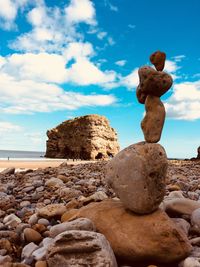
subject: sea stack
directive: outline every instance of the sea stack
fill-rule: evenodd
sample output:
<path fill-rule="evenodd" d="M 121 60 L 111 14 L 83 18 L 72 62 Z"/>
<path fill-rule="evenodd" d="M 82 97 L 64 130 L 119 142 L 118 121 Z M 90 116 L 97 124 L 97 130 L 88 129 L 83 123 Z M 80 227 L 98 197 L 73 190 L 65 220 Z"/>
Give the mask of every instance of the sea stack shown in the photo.
<path fill-rule="evenodd" d="M 47 136 L 48 136 L 46 153 L 45 157 L 54 158 L 79 159 L 85 160 L 106 159 L 113 157 L 117 154 L 119 150 L 119 146 L 117 138 L 117 134 L 115 130 L 111 127 L 107 118 L 96 114 L 88 115 L 77 117 L 73 119 L 65 121 L 47 132 Z"/>

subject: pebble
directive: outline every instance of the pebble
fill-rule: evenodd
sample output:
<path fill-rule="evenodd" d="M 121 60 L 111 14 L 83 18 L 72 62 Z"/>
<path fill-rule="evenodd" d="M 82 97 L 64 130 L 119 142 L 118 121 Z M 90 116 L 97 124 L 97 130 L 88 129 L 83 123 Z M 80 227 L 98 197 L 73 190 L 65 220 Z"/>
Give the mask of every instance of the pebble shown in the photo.
<path fill-rule="evenodd" d="M 91 231 L 95 231 L 95 227 L 91 220 L 90 220 L 86 218 L 79 218 L 81 219 L 77 219 L 70 222 L 64 222 L 57 225 L 51 227 L 50 232 L 50 237 L 54 238 L 56 236 L 59 234 L 68 230 L 80 230 Z"/>
<path fill-rule="evenodd" d="M 196 231 L 199 232 L 200 235 L 200 208 L 199 208 L 195 210 L 194 210 L 191 215 L 191 224 Z"/>
<path fill-rule="evenodd" d="M 171 200 L 164 200 L 164 207 L 166 212 L 168 213 L 172 212 L 177 214 L 186 214 L 191 215 L 193 212 L 195 210 L 199 208 L 200 208 L 200 202 L 199 202 L 192 200 L 184 198 L 175 198 Z"/>
<path fill-rule="evenodd" d="M 15 227 L 19 224 L 21 223 L 21 219 L 14 214 L 10 214 L 9 216 L 8 214 L 5 218 L 4 216 L 3 223 L 10 228 L 14 228 Z"/>
<path fill-rule="evenodd" d="M 35 265 L 35 267 L 47 267 L 47 265 L 46 261 L 37 261 Z"/>
<path fill-rule="evenodd" d="M 0 174 L 7 175 L 11 175 L 15 173 L 15 168 L 13 167 L 9 168 L 7 168 L 4 170 L 0 172 Z"/>
<path fill-rule="evenodd" d="M 20 204 L 20 206 L 21 208 L 26 207 L 31 205 L 31 202 L 29 201 L 22 201 Z"/>
<path fill-rule="evenodd" d="M 4 265 L 4 264 L 8 262 L 12 262 L 12 258 L 8 255 L 2 256 L 0 254 L 0 264 Z"/>
<path fill-rule="evenodd" d="M 29 224 L 32 225 L 36 224 L 38 220 L 38 218 L 37 214 L 32 214 L 34 215 L 31 215 L 28 221 Z"/>
<path fill-rule="evenodd" d="M 38 224 L 41 224 L 47 226 L 50 224 L 49 220 L 42 218 L 38 220 Z"/>
<path fill-rule="evenodd" d="M 179 264 L 179 267 L 200 267 L 200 263 L 199 262 L 196 258 L 190 257 L 187 258 Z"/>
<path fill-rule="evenodd" d="M 37 210 L 37 215 L 40 217 L 46 218 L 46 219 L 54 217 L 59 216 L 61 217 L 65 212 L 66 211 L 66 207 L 62 204 L 50 204 L 42 208 Z"/>
<path fill-rule="evenodd" d="M 54 178 L 54 177 L 50 179 L 45 182 L 45 186 L 50 187 L 55 187 L 53 188 L 58 187 L 58 188 L 64 185 L 63 181 L 57 178 Z"/>
<path fill-rule="evenodd" d="M 31 257 L 32 253 L 39 247 L 34 243 L 32 242 L 28 244 L 22 249 L 21 257 L 24 261 L 25 258 L 25 260 Z"/>
<path fill-rule="evenodd" d="M 24 228 L 24 235 L 27 242 L 31 242 L 38 243 L 42 240 L 42 238 L 41 234 L 36 231 L 35 230 L 30 228 L 26 228 L 25 230 Z"/>

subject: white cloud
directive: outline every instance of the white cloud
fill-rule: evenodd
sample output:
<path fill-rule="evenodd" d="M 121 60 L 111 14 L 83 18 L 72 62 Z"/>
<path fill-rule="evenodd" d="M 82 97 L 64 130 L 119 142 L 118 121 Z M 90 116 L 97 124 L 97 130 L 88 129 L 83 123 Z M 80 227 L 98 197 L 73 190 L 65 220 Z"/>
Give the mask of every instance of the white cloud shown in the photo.
<path fill-rule="evenodd" d="M 187 56 L 183 55 L 179 55 L 172 58 L 177 62 L 180 62 Z"/>
<path fill-rule="evenodd" d="M 138 85 L 139 83 L 138 68 L 135 68 L 130 74 L 126 76 L 121 78 L 121 82 L 120 83 L 121 85 L 126 87 L 130 90 L 131 90 L 135 89 Z"/>
<path fill-rule="evenodd" d="M 4 121 L 0 121 L 0 132 L 1 134 L 12 133 L 14 130 L 14 132 L 18 131 L 16 132 L 22 131 L 23 128 L 21 126 L 14 124 L 13 123 Z"/>
<path fill-rule="evenodd" d="M 64 50 L 63 54 L 66 60 L 67 61 L 68 61 L 74 58 L 74 59 L 81 58 L 85 57 L 84 58 L 88 57 L 89 58 L 93 56 L 95 54 L 94 51 L 93 47 L 91 43 L 73 42 L 74 43 L 70 43 L 68 47 Z"/>
<path fill-rule="evenodd" d="M 46 11 L 44 6 L 39 6 L 34 8 L 27 14 L 27 18 L 30 23 L 34 26 L 40 26 L 44 23 L 45 23 L 44 19 L 46 18 Z"/>
<path fill-rule="evenodd" d="M 58 8 L 57 6 L 51 7 L 47 7 L 44 2 L 37 4 L 33 9 L 28 12 L 27 17 L 28 22 L 31 24 L 32 28 L 29 32 L 24 33 L 18 36 L 17 39 L 10 43 L 9 45 L 11 49 L 27 52 L 50 52 L 63 53 L 63 51 L 71 42 L 82 41 L 84 37 L 83 33 L 78 33 L 76 24 L 81 23 L 85 23 L 93 27 L 97 24 L 95 11 L 94 4 L 89 0 L 71 0 L 69 4 L 64 8 Z"/>
<path fill-rule="evenodd" d="M 102 40 L 107 34 L 107 32 L 99 32 L 97 35 L 98 39 Z"/>
<path fill-rule="evenodd" d="M 62 84 L 67 83 L 72 83 L 76 85 L 98 85 L 102 87 L 107 86 L 108 83 L 112 83 L 116 81 L 117 76 L 115 72 L 108 70 L 102 71 L 99 65 L 95 64 L 91 61 L 91 57 L 95 54 L 92 45 L 89 43 L 70 43 L 68 47 L 64 50 L 63 55 L 44 53 L 33 54 L 33 53 L 18 54 L 16 53 L 6 57 L 7 58 L 0 57 L 0 73 L 8 76 L 20 81 L 30 80 L 30 81 Z"/>
<path fill-rule="evenodd" d="M 104 4 L 107 8 L 108 6 L 110 10 L 116 12 L 118 12 L 118 7 L 112 4 L 111 3 L 109 0 L 104 0 Z"/>
<path fill-rule="evenodd" d="M 0 27 L 1 27 L 6 30 L 10 30 L 16 28 L 16 27 L 15 23 L 14 23 L 17 16 L 18 10 L 24 7 L 29 1 L 30 0 L 0 0 Z"/>
<path fill-rule="evenodd" d="M 111 47 L 112 46 L 116 43 L 115 42 L 112 37 L 108 37 L 108 43 Z"/>
<path fill-rule="evenodd" d="M 0 62 L 2 62 L 0 70 L 0 111 L 8 113 L 14 113 L 18 114 L 23 113 L 46 112 L 69 109 L 70 110 L 76 109 L 83 106 L 102 106 L 110 105 L 116 102 L 118 100 L 112 95 L 94 94 L 88 95 L 64 91 L 61 87 L 55 84 L 72 83 L 76 85 L 89 85 L 93 84 L 101 86 L 105 86 L 114 82 L 116 78 L 115 72 L 111 71 L 102 71 L 94 64 L 90 61 L 89 56 L 93 54 L 93 50 L 91 44 L 76 43 L 72 43 L 66 51 L 65 55 L 60 55 L 44 53 L 34 54 L 30 53 L 24 54 L 15 54 L 5 57 L 6 58 L 0 57 Z M 71 65 L 66 68 L 67 62 L 73 59 L 73 61 Z"/>
<path fill-rule="evenodd" d="M 165 66 L 164 71 L 171 73 L 175 73 L 180 67 L 177 65 L 175 61 L 167 60 L 165 62 Z"/>
<path fill-rule="evenodd" d="M 190 120 L 200 119 L 200 81 L 195 81 L 197 82 L 185 82 L 177 84 L 174 85 L 174 88 L 172 96 L 166 101 L 165 105 L 168 117 L 173 119 Z"/>
<path fill-rule="evenodd" d="M 131 29 L 135 29 L 136 27 L 136 25 L 132 24 L 128 24 L 128 27 Z"/>
<path fill-rule="evenodd" d="M 96 66 L 86 58 L 80 58 L 78 59 L 77 59 L 76 63 L 72 65 L 70 69 L 66 71 L 68 71 L 68 80 L 80 85 L 86 85 L 95 84 L 103 86 L 107 84 L 108 83 L 115 81 L 116 77 L 116 75 L 114 71 L 109 71 L 103 72 Z"/>
<path fill-rule="evenodd" d="M 92 25 L 96 25 L 97 23 L 96 19 L 95 18 L 95 9 L 93 4 L 92 1 L 88 0 L 71 0 L 70 3 L 70 5 L 65 9 L 66 17 L 67 21 L 68 21 L 71 23 L 78 23 L 83 22 Z"/>
<path fill-rule="evenodd" d="M 44 134 L 40 132 L 32 132 L 30 133 L 24 133 L 24 135 L 29 141 L 29 143 L 30 141 L 32 145 L 40 145 L 41 143 L 41 146 L 44 142 Z"/>
<path fill-rule="evenodd" d="M 66 80 L 67 72 L 65 68 L 66 60 L 60 55 L 43 53 L 35 54 L 29 53 L 24 54 L 13 54 L 6 59 L 7 62 L 2 67 L 1 71 L 19 80 L 31 80 L 43 82 L 49 82 L 62 83 Z"/>
<path fill-rule="evenodd" d="M 125 60 L 118 60 L 120 61 L 116 61 L 115 64 L 119 66 L 123 66 L 128 62 Z"/>
<path fill-rule="evenodd" d="M 65 91 L 60 87 L 54 84 L 47 83 L 41 82 L 37 82 L 30 80 L 18 80 L 8 75 L 2 74 L 0 76 L 0 108 L 1 112 L 16 114 L 31 114 L 37 112 L 50 112 L 60 110 L 73 110 L 81 107 L 88 106 L 103 106 L 110 105 L 116 102 L 118 100 L 112 95 L 108 95 L 96 94 L 87 95 L 79 93 Z"/>

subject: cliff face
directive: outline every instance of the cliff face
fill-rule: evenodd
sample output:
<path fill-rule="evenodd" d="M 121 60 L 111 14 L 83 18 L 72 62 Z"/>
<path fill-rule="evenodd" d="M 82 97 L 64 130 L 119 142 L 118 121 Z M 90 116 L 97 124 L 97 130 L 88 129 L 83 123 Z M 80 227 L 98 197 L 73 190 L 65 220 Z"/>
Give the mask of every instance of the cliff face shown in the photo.
<path fill-rule="evenodd" d="M 65 121 L 56 127 L 46 132 L 49 139 L 48 138 L 47 144 L 47 148 L 45 157 L 56 158 L 81 159 L 88 160 L 101 159 L 99 158 L 105 159 L 113 156 L 118 153 L 119 149 L 117 138 L 117 134 L 114 129 L 110 127 L 109 122 L 106 117 L 98 115 L 85 115 L 87 116 L 78 117 L 72 120 Z"/>

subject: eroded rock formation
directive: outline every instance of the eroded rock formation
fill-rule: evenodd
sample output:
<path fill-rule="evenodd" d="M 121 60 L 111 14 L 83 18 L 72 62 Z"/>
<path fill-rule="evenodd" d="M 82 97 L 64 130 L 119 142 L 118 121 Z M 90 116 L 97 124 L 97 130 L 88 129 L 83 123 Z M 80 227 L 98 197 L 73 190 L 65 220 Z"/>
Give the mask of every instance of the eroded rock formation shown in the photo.
<path fill-rule="evenodd" d="M 47 148 L 45 157 L 55 158 L 82 159 L 86 160 L 103 159 L 109 158 L 114 156 L 119 151 L 119 147 L 117 139 L 117 134 L 115 130 L 111 127 L 110 127 L 108 119 L 106 117 L 98 115 L 85 115 L 87 116 L 78 117 L 74 119 L 65 121 L 56 127 L 46 132 L 49 139 L 48 138 L 47 144 Z"/>
<path fill-rule="evenodd" d="M 200 145 L 197 150 L 197 159 L 200 159 Z"/>

